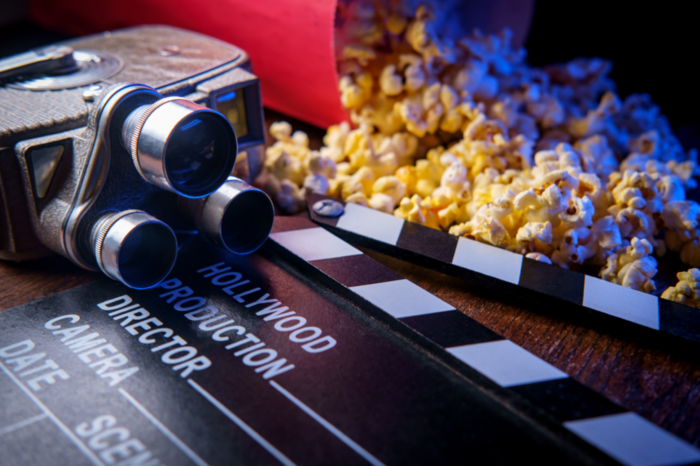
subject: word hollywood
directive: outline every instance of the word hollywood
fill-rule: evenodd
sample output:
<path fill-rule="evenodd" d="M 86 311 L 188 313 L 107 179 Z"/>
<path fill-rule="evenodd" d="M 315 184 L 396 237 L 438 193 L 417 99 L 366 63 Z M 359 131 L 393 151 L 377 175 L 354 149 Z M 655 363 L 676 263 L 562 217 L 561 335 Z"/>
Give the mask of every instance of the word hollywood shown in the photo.
<path fill-rule="evenodd" d="M 202 297 L 194 296 L 194 291 L 175 277 L 163 282 L 158 286 L 168 292 L 158 295 L 190 321 L 198 323 L 198 329 L 209 333 L 212 340 L 227 343 L 225 348 L 233 351 L 233 356 L 240 357 L 245 366 L 254 367 L 256 373 L 262 373 L 263 379 L 269 379 L 295 368 L 294 364 L 289 364 L 286 358 L 278 358 L 278 351 L 270 347 L 258 337 L 247 330 Z M 265 293 L 253 300 L 247 300 L 243 297 L 261 291 L 259 287 L 232 291 L 237 287 L 251 283 L 238 272 L 232 272 L 230 267 L 222 267 L 223 262 L 197 271 L 207 278 L 211 278 L 212 284 L 222 287 L 224 292 L 247 308 L 267 305 L 254 313 L 268 322 L 276 321 L 273 328 L 280 332 L 288 332 L 290 341 L 300 344 L 302 349 L 309 353 L 321 353 L 336 346 L 336 340 L 329 336 L 320 336 L 324 333 L 318 327 L 306 326 L 307 320 Z M 133 335 L 139 335 L 139 342 L 146 344 L 162 343 L 151 350 L 158 351 L 170 348 L 162 357 L 164 363 L 177 363 L 173 370 L 182 370 L 180 376 L 187 377 L 192 371 L 205 369 L 211 366 L 210 360 L 204 356 L 197 356 L 197 350 L 171 329 L 163 326 L 163 322 L 151 314 L 127 294 L 96 304 L 101 310 L 108 311 L 110 316 L 123 319 L 122 326 Z"/>

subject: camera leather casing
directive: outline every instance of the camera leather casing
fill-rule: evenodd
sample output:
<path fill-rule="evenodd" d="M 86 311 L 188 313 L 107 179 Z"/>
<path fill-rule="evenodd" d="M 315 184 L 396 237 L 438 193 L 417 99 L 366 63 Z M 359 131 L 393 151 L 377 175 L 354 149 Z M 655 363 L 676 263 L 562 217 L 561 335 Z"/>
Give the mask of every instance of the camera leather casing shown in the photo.
<path fill-rule="evenodd" d="M 178 195 L 148 183 L 135 167 L 136 160 L 123 145 L 122 127 L 131 110 L 166 97 L 179 97 L 224 114 L 235 128 L 239 157 L 233 172 L 240 178 L 252 180 L 262 167 L 264 127 L 259 81 L 253 73 L 248 55 L 240 48 L 203 35 L 167 26 L 142 26 L 70 40 L 56 45 L 70 47 L 76 60 L 68 70 L 58 68 L 49 73 L 36 73 L 31 68 L 2 78 L 0 89 L 0 260 L 23 260 L 44 256 L 51 251 L 64 255 L 80 266 L 92 270 L 98 269 L 89 241 L 90 229 L 102 212 L 137 208 L 164 222 L 175 230 L 191 228 L 192 223 L 181 215 L 183 201 Z"/>

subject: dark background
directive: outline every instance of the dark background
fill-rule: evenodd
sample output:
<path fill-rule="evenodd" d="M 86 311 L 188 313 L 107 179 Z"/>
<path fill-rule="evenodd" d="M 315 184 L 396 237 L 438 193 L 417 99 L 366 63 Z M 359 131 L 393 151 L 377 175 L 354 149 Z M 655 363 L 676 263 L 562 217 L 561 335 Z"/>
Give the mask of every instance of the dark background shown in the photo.
<path fill-rule="evenodd" d="M 616 81 L 618 93 L 623 97 L 633 93 L 648 93 L 669 119 L 677 134 L 686 147 L 700 147 L 700 99 L 698 69 L 700 39 L 697 17 L 691 2 L 639 2 L 633 3 L 592 0 L 572 2 L 552 0 L 539 0 L 536 4 L 535 14 L 526 46 L 529 63 L 539 65 L 569 60 L 579 56 L 597 56 L 613 60 L 612 78 Z"/>
<path fill-rule="evenodd" d="M 691 3 L 669 2 L 625 4 L 611 1 L 591 0 L 584 2 L 569 2 L 558 0 L 539 0 L 536 4 L 534 18 L 526 46 L 529 62 L 534 65 L 565 61 L 581 56 L 597 56 L 613 60 L 612 76 L 617 83 L 619 94 L 623 97 L 632 93 L 649 93 L 668 118 L 686 147 L 700 147 L 700 93 L 698 89 L 700 82 L 697 71 L 699 36 L 697 18 Z M 0 28 L 0 57 L 22 52 L 30 48 L 64 39 L 64 35 L 43 29 L 27 21 L 20 21 Z"/>

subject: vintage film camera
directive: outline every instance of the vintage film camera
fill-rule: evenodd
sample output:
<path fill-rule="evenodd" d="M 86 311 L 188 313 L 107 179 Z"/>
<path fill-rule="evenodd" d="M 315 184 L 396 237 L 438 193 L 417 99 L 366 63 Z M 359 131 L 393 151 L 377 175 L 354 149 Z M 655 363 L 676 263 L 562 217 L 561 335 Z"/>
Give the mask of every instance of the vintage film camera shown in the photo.
<path fill-rule="evenodd" d="M 202 35 L 165 26 L 143 26 L 76 39 L 0 61 L 0 259 L 21 260 L 39 257 L 52 251 L 61 254 L 87 270 L 99 270 L 133 288 L 153 287 L 169 274 L 177 256 L 176 231 L 197 230 L 211 241 L 235 253 L 248 253 L 258 248 L 269 235 L 274 217 L 272 202 L 264 193 L 231 176 L 238 150 L 246 152 L 246 163 L 236 165 L 236 172 L 251 179 L 259 171 L 265 133 L 259 86 L 246 53 L 239 48 Z"/>

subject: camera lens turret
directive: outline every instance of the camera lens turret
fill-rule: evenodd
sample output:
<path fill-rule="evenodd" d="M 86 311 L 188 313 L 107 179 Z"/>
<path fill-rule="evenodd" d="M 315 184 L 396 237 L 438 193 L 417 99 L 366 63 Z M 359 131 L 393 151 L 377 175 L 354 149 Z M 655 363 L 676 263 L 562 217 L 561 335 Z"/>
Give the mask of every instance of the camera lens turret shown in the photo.
<path fill-rule="evenodd" d="M 128 117 L 122 127 L 122 144 L 130 152 L 135 166 L 145 180 L 155 185 L 189 198 L 200 198 L 210 195 L 222 185 L 230 174 L 236 160 L 237 148 L 236 135 L 228 120 L 220 114 L 183 98 L 173 97 L 160 100 L 151 105 L 146 105 L 136 108 Z"/>

